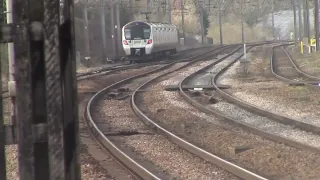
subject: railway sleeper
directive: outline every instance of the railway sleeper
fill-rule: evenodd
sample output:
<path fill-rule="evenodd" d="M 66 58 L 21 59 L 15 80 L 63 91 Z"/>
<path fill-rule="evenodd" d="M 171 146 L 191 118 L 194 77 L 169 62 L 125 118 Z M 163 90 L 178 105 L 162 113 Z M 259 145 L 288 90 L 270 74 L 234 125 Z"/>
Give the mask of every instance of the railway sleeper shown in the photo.
<path fill-rule="evenodd" d="M 232 154 L 238 154 L 244 152 L 248 150 L 253 149 L 253 147 L 249 146 L 237 146 L 232 148 L 231 147 Z"/>
<path fill-rule="evenodd" d="M 144 131 L 146 132 L 140 131 L 121 131 L 117 132 L 111 132 L 103 133 L 107 136 L 127 136 L 142 135 L 154 135 L 154 133 L 152 132 Z"/>
<path fill-rule="evenodd" d="M 182 88 L 184 90 L 196 90 L 200 91 L 205 90 L 216 90 L 216 88 L 212 85 L 183 85 Z M 179 86 L 177 85 L 169 85 L 165 87 L 165 90 L 168 91 L 177 91 L 179 90 Z M 232 87 L 228 85 L 227 85 L 219 85 L 217 86 L 221 89 L 228 89 Z"/>
<path fill-rule="evenodd" d="M 320 87 L 320 83 L 318 82 L 291 82 L 290 81 L 289 86 L 305 86 L 306 84 L 319 85 Z"/>

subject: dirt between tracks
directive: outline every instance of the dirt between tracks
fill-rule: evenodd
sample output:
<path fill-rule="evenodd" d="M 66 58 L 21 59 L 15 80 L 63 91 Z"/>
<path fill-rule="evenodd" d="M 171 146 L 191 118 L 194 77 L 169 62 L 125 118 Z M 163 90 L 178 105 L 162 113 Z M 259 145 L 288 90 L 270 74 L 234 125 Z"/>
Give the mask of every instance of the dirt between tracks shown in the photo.
<path fill-rule="evenodd" d="M 92 95 L 105 87 L 123 79 L 127 78 L 131 76 L 139 74 L 143 72 L 149 71 L 155 68 L 155 66 L 147 67 L 136 69 L 121 71 L 117 73 L 106 76 L 100 76 L 81 81 L 78 84 L 78 93 L 80 126 L 81 150 L 81 160 L 82 178 L 85 179 L 103 180 L 110 179 L 117 179 L 121 180 L 130 179 L 134 179 L 132 175 L 131 175 L 126 171 L 108 154 L 93 140 L 88 130 L 83 121 L 84 109 L 88 101 Z"/>
<path fill-rule="evenodd" d="M 301 179 L 317 179 L 320 174 L 320 156 L 266 140 L 258 136 L 251 134 L 240 129 L 199 111 L 188 104 L 181 98 L 177 92 L 170 92 L 164 91 L 164 86 L 160 83 L 153 85 L 151 90 L 144 93 L 140 96 L 143 100 L 144 104 L 143 108 L 149 117 L 155 120 L 169 130 L 184 138 L 190 142 L 195 144 L 213 153 L 244 167 L 252 170 L 269 178 L 276 179 L 290 179 L 294 178 Z M 172 82 L 178 81 L 173 74 L 172 76 L 161 79 L 163 80 L 171 78 Z"/>
<path fill-rule="evenodd" d="M 290 50 L 289 52 L 296 62 L 297 64 L 301 69 L 302 70 L 308 74 L 318 77 L 320 77 L 320 57 L 319 53 L 315 53 L 315 52 L 309 55 L 303 55 L 296 49 L 292 49 L 294 50 Z"/>
<path fill-rule="evenodd" d="M 228 92 L 243 100 L 252 104 L 270 111 L 276 113 L 308 123 L 318 126 L 320 126 L 320 111 L 319 113 L 320 105 L 320 92 L 318 88 L 299 86 L 291 86 L 275 78 L 271 73 L 269 59 L 270 54 L 266 52 L 266 48 L 263 52 L 257 52 L 253 53 L 253 58 L 249 69 L 249 73 L 244 75 L 237 72 L 238 63 L 232 66 L 222 77 L 221 83 L 233 86 Z"/>

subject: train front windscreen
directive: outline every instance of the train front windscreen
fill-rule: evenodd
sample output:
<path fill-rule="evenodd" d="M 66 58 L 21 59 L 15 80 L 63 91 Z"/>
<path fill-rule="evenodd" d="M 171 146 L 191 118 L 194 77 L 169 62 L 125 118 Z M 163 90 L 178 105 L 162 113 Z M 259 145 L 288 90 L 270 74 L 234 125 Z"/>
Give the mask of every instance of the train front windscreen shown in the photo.
<path fill-rule="evenodd" d="M 126 40 L 134 40 L 145 39 L 149 39 L 150 37 L 151 32 L 151 28 L 149 26 L 135 25 L 134 26 L 130 26 L 125 28 L 124 33 L 125 31 L 125 36 Z"/>

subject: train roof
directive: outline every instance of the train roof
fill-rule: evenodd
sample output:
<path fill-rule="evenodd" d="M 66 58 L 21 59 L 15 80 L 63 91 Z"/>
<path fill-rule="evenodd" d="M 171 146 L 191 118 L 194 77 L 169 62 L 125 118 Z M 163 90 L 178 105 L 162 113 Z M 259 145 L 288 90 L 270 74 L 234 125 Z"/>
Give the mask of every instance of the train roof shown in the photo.
<path fill-rule="evenodd" d="M 177 27 L 173 24 L 165 23 L 158 22 L 154 22 L 138 21 L 132 21 L 128 23 L 123 26 L 123 27 L 127 27 L 125 26 L 130 25 L 135 23 L 139 23 L 148 25 L 152 27 L 166 27 L 171 28 L 175 28 Z"/>

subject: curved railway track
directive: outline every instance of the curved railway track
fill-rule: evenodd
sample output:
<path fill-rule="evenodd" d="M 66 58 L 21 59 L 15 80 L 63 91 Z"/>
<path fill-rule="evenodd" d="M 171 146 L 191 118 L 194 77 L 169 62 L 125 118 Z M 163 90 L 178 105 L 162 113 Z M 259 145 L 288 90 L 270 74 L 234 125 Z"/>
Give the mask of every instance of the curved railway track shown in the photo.
<path fill-rule="evenodd" d="M 151 119 L 139 109 L 139 108 L 136 104 L 136 98 L 135 96 L 138 91 L 153 81 L 163 76 L 167 75 L 169 74 L 164 74 L 162 75 L 157 77 L 149 81 L 142 85 L 133 93 L 131 103 L 132 107 L 135 112 L 145 123 L 149 124 L 154 128 L 160 133 L 163 134 L 169 138 L 169 139 L 190 152 L 216 165 L 217 165 L 240 178 L 247 179 L 265 179 L 265 178 L 252 172 L 234 164 L 225 160 L 202 149 L 190 143 L 174 134 L 162 127 Z M 232 55 L 241 49 L 241 47 L 237 47 L 236 50 L 230 53 L 226 56 L 215 61 L 208 66 L 213 66 L 218 63 Z M 179 85 L 179 89 L 183 92 L 182 89 L 181 82 Z"/>
<path fill-rule="evenodd" d="M 97 139 L 100 143 L 104 145 L 106 149 L 111 152 L 114 156 L 128 168 L 140 177 L 144 179 L 159 179 L 158 176 L 151 172 L 146 168 L 140 165 L 140 164 L 130 157 L 114 144 L 100 129 L 102 127 L 99 127 L 95 121 L 92 116 L 92 104 L 93 104 L 103 96 L 106 92 L 115 87 L 129 82 L 135 79 L 150 75 L 150 74 L 158 72 L 165 69 L 173 66 L 177 62 L 173 62 L 173 63 L 166 65 L 151 71 L 134 76 L 123 80 L 109 86 L 105 88 L 93 96 L 88 103 L 86 110 L 86 122 L 92 133 Z M 209 53 L 213 51 L 213 50 L 208 51 L 210 52 L 206 52 L 198 56 L 192 57 L 190 59 L 198 57 Z M 191 61 L 191 62 L 186 64 L 192 65 L 191 64 L 197 62 L 195 61 Z"/>
<path fill-rule="evenodd" d="M 320 78 L 315 77 L 307 74 L 300 69 L 287 51 L 285 46 L 276 46 L 272 48 L 271 61 L 271 71 L 274 76 L 281 80 L 289 83 L 303 85 L 313 87 L 319 87 L 319 84 Z M 280 66 L 284 66 L 282 65 L 287 65 L 286 69 L 280 69 L 279 65 Z M 290 71 L 294 71 L 288 74 L 291 74 L 289 75 L 285 75 L 285 72 L 289 72 Z M 282 57 L 277 57 L 277 56 L 281 56 Z M 296 79 L 299 78 L 301 79 Z"/>
<path fill-rule="evenodd" d="M 309 145 L 304 142 L 299 142 L 291 138 L 288 138 L 284 135 L 275 134 L 272 132 L 253 126 L 254 122 L 245 122 L 238 119 L 242 117 L 233 117 L 228 115 L 228 113 L 220 111 L 200 102 L 193 97 L 183 89 L 183 85 L 187 85 L 194 78 L 200 74 L 205 72 L 219 63 L 221 61 L 217 61 L 204 67 L 193 73 L 184 78 L 179 84 L 179 91 L 184 100 L 188 102 L 195 107 L 208 114 L 211 114 L 218 118 L 222 121 L 231 123 L 236 125 L 248 131 L 271 140 L 275 142 L 279 142 L 300 149 L 318 154 L 320 153 L 320 148 L 313 145 Z M 214 75 L 213 74 L 212 84 L 214 87 L 216 93 L 220 95 L 223 99 L 244 109 L 255 114 L 270 118 L 275 121 L 284 124 L 291 126 L 293 129 L 296 128 L 319 135 L 319 127 L 296 120 L 288 117 L 282 116 L 247 103 L 232 95 L 226 90 L 221 89 L 219 83 L 218 85 L 218 80 L 222 74 L 230 68 L 242 55 L 239 56 L 225 66 Z M 245 172 L 237 171 L 240 175 L 245 175 Z M 197 79 L 193 82 L 199 81 L 201 79 Z M 224 168 L 230 168 L 229 166 Z M 230 170 L 233 171 L 233 169 Z"/>
<path fill-rule="evenodd" d="M 145 91 L 142 88 L 149 83 L 157 79 L 170 73 L 186 67 L 196 62 L 205 59 L 202 57 L 203 58 L 196 59 L 186 64 L 172 70 L 159 75 L 149 80 L 136 89 L 132 94 L 131 105 L 133 110 L 139 117 L 143 119 L 146 124 L 151 125 L 156 129 L 161 132 L 166 134 L 172 140 L 183 147 L 201 157 L 210 157 L 212 162 L 222 167 L 228 167 L 227 170 L 230 171 L 240 177 L 246 178 L 263 179 L 264 178 L 249 171 L 232 164 L 232 163 L 223 160 L 190 144 L 187 143 L 181 139 L 180 140 L 174 135 L 164 129 L 161 129 L 161 127 L 153 122 L 144 115 L 143 114 L 136 105 L 136 101 L 135 97 L 136 93 L 140 91 Z M 100 128 L 92 117 L 91 109 L 92 111 L 92 105 L 105 94 L 116 87 L 129 82 L 133 80 L 150 74 L 151 72 L 147 72 L 118 82 L 112 85 L 105 88 L 99 92 L 90 100 L 86 109 L 86 113 L 87 121 L 88 125 L 93 132 L 93 133 L 100 141 L 113 154 L 128 167 L 141 177 L 145 179 L 157 179 L 157 176 L 138 163 L 131 159 L 114 144 L 108 138 L 99 128 Z M 154 73 L 172 66 L 177 63 L 175 62 L 164 66 L 152 71 Z M 233 53 L 237 52 L 242 47 L 238 47 Z M 230 56 L 231 54 L 227 55 Z"/>
<path fill-rule="evenodd" d="M 216 74 L 213 79 L 212 83 L 215 88 L 217 93 L 226 100 L 231 103 L 235 104 L 244 109 L 255 114 L 265 117 L 269 117 L 272 120 L 285 125 L 288 125 L 294 128 L 298 128 L 298 129 L 320 135 L 320 127 L 310 124 L 299 121 L 292 118 L 277 114 L 259 107 L 253 105 L 242 100 L 222 89 L 218 85 L 218 78 L 233 65 L 237 61 L 235 60 Z M 262 130 L 254 127 L 249 124 L 245 123 L 223 116 L 217 111 L 209 110 L 214 114 L 226 120 L 231 121 L 236 124 L 257 134 L 265 137 L 271 140 L 280 142 L 297 148 L 307 150 L 316 153 L 320 153 L 320 148 L 309 145 L 302 142 L 298 142 L 294 140 L 281 136 L 275 135 L 265 130 Z M 279 47 L 278 45 L 274 47 Z M 280 45 L 281 47 L 284 45 Z"/>
<path fill-rule="evenodd" d="M 216 92 L 222 97 L 229 102 L 235 104 L 240 107 L 252 113 L 265 117 L 270 117 L 272 120 L 282 124 L 287 125 L 300 130 L 316 134 L 316 135 L 320 135 L 320 128 L 319 126 L 308 123 L 283 115 L 272 112 L 244 101 L 225 90 L 219 88 L 218 83 L 217 84 L 218 79 L 232 64 L 228 66 L 221 70 L 214 78 L 213 84 L 216 88 Z M 277 141 L 297 148 L 311 151 L 315 153 L 320 153 L 320 148 L 309 145 L 302 142 L 298 142 L 294 140 L 283 137 L 280 137 L 267 132 L 259 130 L 253 127 L 251 127 L 246 124 L 240 123 L 239 125 L 252 131 L 258 134 L 266 137 L 274 141 Z M 287 81 L 293 82 L 294 80 L 289 79 L 285 78 L 286 82 Z M 273 66 L 271 65 L 271 69 L 272 73 L 276 73 L 272 69 Z M 283 45 L 277 45 L 276 47 L 283 47 Z M 270 63 L 272 64 L 272 59 Z M 218 112 L 213 112 L 216 114 Z M 238 123 L 240 122 L 232 121 Z M 282 80 L 283 76 L 281 79 Z"/>
<path fill-rule="evenodd" d="M 179 59 L 179 55 L 183 57 L 184 53 L 189 52 L 191 52 L 208 48 L 216 47 L 211 45 L 210 46 L 206 46 L 193 48 L 180 51 L 176 54 L 173 56 L 171 56 L 169 60 L 164 60 L 151 62 L 147 62 L 138 64 L 134 64 L 126 63 L 120 65 L 109 67 L 99 68 L 86 72 L 77 74 L 77 80 L 80 81 L 97 76 L 106 75 L 108 75 L 117 72 L 130 69 L 134 69 L 149 66 L 163 64 L 168 64 L 178 59 L 180 60 L 178 61 L 183 62 L 188 61 L 188 58 L 182 58 Z M 7 87 L 4 87 L 2 93 L 2 98 L 5 99 L 11 97 L 7 95 L 3 95 L 8 93 Z"/>

